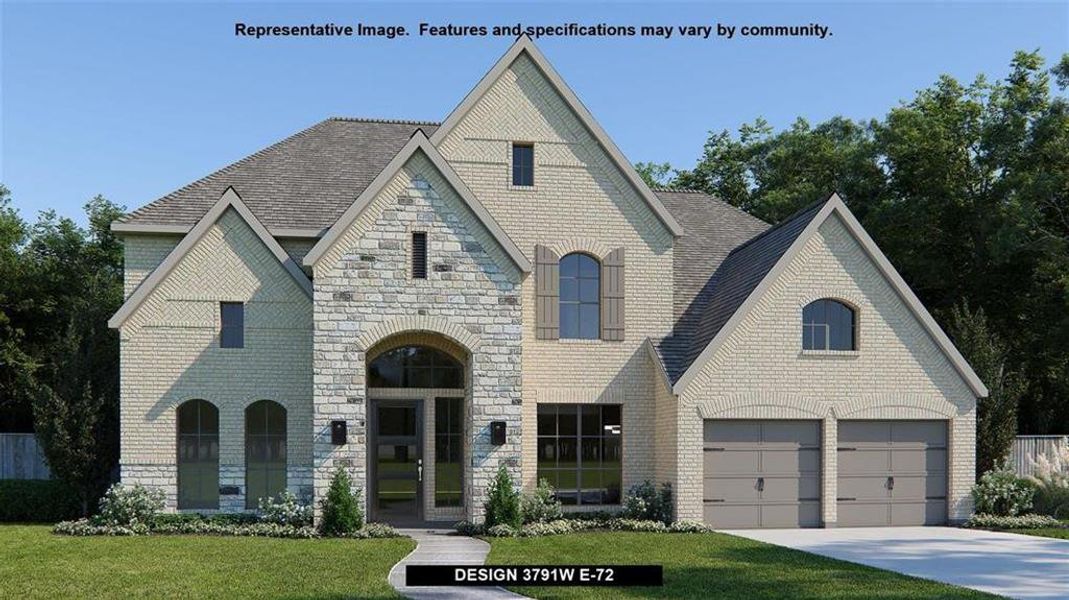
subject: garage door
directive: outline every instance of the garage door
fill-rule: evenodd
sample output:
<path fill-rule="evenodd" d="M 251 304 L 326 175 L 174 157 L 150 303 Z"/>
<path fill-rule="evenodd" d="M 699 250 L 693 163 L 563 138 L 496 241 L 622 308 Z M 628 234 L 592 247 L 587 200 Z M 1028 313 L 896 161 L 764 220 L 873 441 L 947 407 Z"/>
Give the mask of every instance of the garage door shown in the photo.
<path fill-rule="evenodd" d="M 772 421 L 706 420 L 704 424 L 704 519 L 707 524 L 720 528 L 816 527 L 821 525 L 820 494 L 821 487 L 820 421 Z"/>
<path fill-rule="evenodd" d="M 947 517 L 947 428 L 945 421 L 839 421 L 838 426 L 838 483 L 837 526 L 892 526 L 945 524 Z"/>

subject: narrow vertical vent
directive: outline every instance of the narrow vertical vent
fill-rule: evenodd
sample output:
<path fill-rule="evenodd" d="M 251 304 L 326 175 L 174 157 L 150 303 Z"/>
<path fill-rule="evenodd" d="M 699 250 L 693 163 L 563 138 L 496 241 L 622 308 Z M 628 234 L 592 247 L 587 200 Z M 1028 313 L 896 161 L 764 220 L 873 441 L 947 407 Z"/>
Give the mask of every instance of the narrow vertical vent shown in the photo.
<path fill-rule="evenodd" d="M 426 232 L 412 232 L 412 277 L 418 279 L 427 279 L 427 266 L 428 262 L 427 255 L 427 236 Z"/>

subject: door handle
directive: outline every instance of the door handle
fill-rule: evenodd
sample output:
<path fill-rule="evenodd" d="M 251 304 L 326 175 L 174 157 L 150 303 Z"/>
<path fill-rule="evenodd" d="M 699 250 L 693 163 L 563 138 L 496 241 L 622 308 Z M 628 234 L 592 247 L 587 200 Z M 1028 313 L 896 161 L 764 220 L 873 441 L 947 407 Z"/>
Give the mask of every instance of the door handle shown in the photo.
<path fill-rule="evenodd" d="M 763 492 L 764 488 L 764 479 L 763 477 L 759 477 L 757 481 L 757 488 L 759 492 Z"/>
<path fill-rule="evenodd" d="M 891 476 L 887 478 L 887 486 L 889 490 L 894 490 L 894 478 L 895 477 Z"/>
<path fill-rule="evenodd" d="M 418 481 L 422 483 L 423 467 L 423 463 L 422 459 L 417 459 L 417 465 Z"/>

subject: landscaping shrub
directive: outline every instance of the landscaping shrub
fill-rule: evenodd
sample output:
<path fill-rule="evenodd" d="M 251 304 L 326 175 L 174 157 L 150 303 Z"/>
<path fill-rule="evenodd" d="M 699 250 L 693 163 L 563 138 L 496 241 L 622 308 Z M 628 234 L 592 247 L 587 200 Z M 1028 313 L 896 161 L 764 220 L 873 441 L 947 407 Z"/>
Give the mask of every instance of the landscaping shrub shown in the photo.
<path fill-rule="evenodd" d="M 93 517 L 92 521 L 95 525 L 125 527 L 140 525 L 146 525 L 165 507 L 165 495 L 163 491 L 156 488 L 148 488 L 138 484 L 129 486 L 118 483 L 111 486 L 100 500 L 98 514 Z"/>
<path fill-rule="evenodd" d="M 631 487 L 625 499 L 622 514 L 624 518 L 634 520 L 649 520 L 658 521 L 666 525 L 670 524 L 673 519 L 672 496 L 672 489 L 670 483 L 664 483 L 659 490 L 648 480 L 640 484 Z"/>
<path fill-rule="evenodd" d="M 1006 516 L 978 513 L 972 516 L 963 527 L 981 529 L 1029 529 L 1052 528 L 1063 528 L 1067 526 L 1049 515 L 1028 514 L 1015 516 Z"/>
<path fill-rule="evenodd" d="M 486 529 L 486 535 L 489 537 L 512 537 L 517 535 L 517 529 L 505 523 L 499 523 Z"/>
<path fill-rule="evenodd" d="M 659 521 L 613 518 L 605 520 L 595 519 L 563 518 L 547 522 L 539 522 L 527 524 L 518 529 L 505 525 L 499 525 L 487 528 L 464 521 L 457 523 L 455 527 L 460 534 L 470 536 L 483 535 L 490 537 L 538 537 L 554 535 L 562 535 L 596 530 L 666 533 L 705 533 L 713 530 L 703 524 L 692 521 L 680 521 L 668 526 Z"/>
<path fill-rule="evenodd" d="M 311 525 L 313 520 L 313 511 L 311 506 L 300 503 L 295 495 L 287 489 L 274 498 L 261 498 L 259 504 L 262 521 L 275 524 L 301 526 Z"/>
<path fill-rule="evenodd" d="M 713 529 L 701 522 L 686 520 L 681 520 L 673 522 L 668 528 L 669 532 L 674 533 L 704 533 L 713 531 Z"/>
<path fill-rule="evenodd" d="M 59 480 L 0 480 L 0 522 L 55 522 L 75 518 L 81 515 L 81 505 L 77 493 L 67 484 Z"/>
<path fill-rule="evenodd" d="M 1049 455 L 1041 455 L 1031 463 L 1033 474 L 1029 479 L 1035 486 L 1034 505 L 1035 512 L 1061 519 L 1069 519 L 1069 444 L 1062 444 L 1058 450 Z"/>
<path fill-rule="evenodd" d="M 522 520 L 524 524 L 545 523 L 561 519 L 563 512 L 561 502 L 555 498 L 555 491 L 545 478 L 539 480 L 537 488 L 530 494 L 524 494 L 521 503 Z"/>
<path fill-rule="evenodd" d="M 212 515 L 206 516 L 191 514 L 187 515 L 169 515 L 183 518 L 154 518 L 149 524 L 139 523 L 132 525 L 100 525 L 89 519 L 62 522 L 53 527 L 53 533 L 74 536 L 99 536 L 166 535 L 207 535 L 309 539 L 322 537 L 320 532 L 310 525 L 299 526 L 246 520 L 242 522 L 220 518 L 225 515 Z M 339 537 L 362 539 L 399 537 L 398 532 L 388 525 L 373 523 Z"/>
<path fill-rule="evenodd" d="M 363 511 L 360 501 L 360 489 L 354 492 L 351 479 L 347 472 L 344 468 L 339 467 L 333 475 L 328 492 L 321 504 L 322 512 L 322 520 L 320 526 L 320 533 L 326 536 L 342 536 L 351 535 L 363 527 Z"/>
<path fill-rule="evenodd" d="M 517 531 L 522 525 L 522 518 L 520 506 L 520 494 L 515 488 L 511 476 L 503 463 L 499 467 L 496 477 L 490 484 L 487 499 L 484 505 L 485 513 L 485 524 L 488 532 L 498 525 L 506 525 Z"/>
<path fill-rule="evenodd" d="M 984 474 L 978 483 L 973 487 L 972 494 L 975 504 L 976 512 L 986 514 L 1001 516 L 1014 516 L 1022 514 L 1031 508 L 1035 490 L 1033 484 L 1020 478 L 1011 470 L 1003 466 Z"/>

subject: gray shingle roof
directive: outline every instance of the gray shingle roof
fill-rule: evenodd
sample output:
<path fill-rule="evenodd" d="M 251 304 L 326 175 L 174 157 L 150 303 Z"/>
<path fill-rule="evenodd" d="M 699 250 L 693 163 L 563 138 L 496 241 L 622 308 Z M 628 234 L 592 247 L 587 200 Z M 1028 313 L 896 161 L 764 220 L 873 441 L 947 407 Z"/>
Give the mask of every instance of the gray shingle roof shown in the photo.
<path fill-rule="evenodd" d="M 748 215 L 724 220 L 733 224 L 729 227 L 711 227 L 699 235 L 730 238 L 719 243 L 691 241 L 690 246 L 676 249 L 676 296 L 678 305 L 682 293 L 699 286 L 699 290 L 682 314 L 677 316 L 677 324 L 673 335 L 659 344 L 659 351 L 672 382 L 677 381 L 764 278 L 819 211 L 825 202 L 819 202 L 804 209 L 771 228 Z M 700 268 L 689 265 L 680 273 L 681 262 L 698 262 L 703 251 L 723 257 L 710 259 Z M 724 245 L 755 229 L 757 233 L 736 244 L 726 255 L 722 255 Z M 694 220 L 682 220 L 690 233 L 695 227 Z M 703 279 L 701 273 L 703 269 L 711 274 Z"/>
<path fill-rule="evenodd" d="M 439 124 L 431 122 L 370 120 L 332 118 L 321 122 L 167 195 L 135 211 L 119 222 L 127 224 L 193 226 L 218 200 L 227 187 L 233 186 L 248 207 L 268 229 L 327 229 L 338 218 L 405 144 L 418 128 L 430 136 Z"/>

